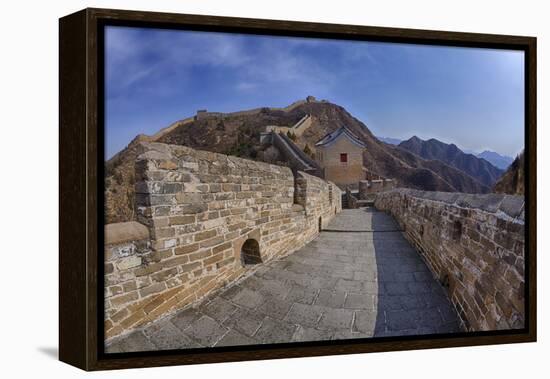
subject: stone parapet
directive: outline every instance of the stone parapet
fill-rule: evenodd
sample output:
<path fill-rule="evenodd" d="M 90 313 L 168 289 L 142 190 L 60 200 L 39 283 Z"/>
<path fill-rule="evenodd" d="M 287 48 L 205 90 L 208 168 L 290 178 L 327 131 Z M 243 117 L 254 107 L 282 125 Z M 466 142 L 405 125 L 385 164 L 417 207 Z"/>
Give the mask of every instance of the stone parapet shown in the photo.
<path fill-rule="evenodd" d="M 323 226 L 331 219 L 333 215 L 341 211 L 342 207 L 341 200 L 341 190 L 333 183 L 302 172 L 298 172 L 296 182 L 295 203 L 304 207 L 306 217 L 308 217 L 308 223 L 312 223 Z M 310 218 L 316 218 L 316 220 L 310 220 Z"/>
<path fill-rule="evenodd" d="M 136 165 L 136 199 L 139 224 L 133 226 L 142 233 L 144 224 L 149 233 L 136 235 L 140 240 L 121 241 L 119 246 L 106 245 L 105 306 L 105 332 L 108 339 L 182 308 L 192 305 L 251 272 L 263 263 L 289 254 L 308 243 L 319 232 L 319 221 L 326 224 L 341 208 L 340 191 L 334 184 L 298 171 L 296 180 L 289 168 L 179 146 L 156 143 L 142 143 Z M 109 225 L 109 230 L 122 227 Z"/>
<path fill-rule="evenodd" d="M 406 189 L 396 189 L 388 192 L 382 192 L 376 195 L 375 207 L 393 215 L 405 232 L 405 236 L 420 252 L 435 277 L 448 287 L 449 295 L 463 323 L 464 330 L 475 331 L 498 330 L 523 328 L 525 320 L 524 297 L 525 260 L 524 197 L 498 194 L 477 195 L 458 193 L 432 192 Z"/>
<path fill-rule="evenodd" d="M 358 200 L 353 194 L 350 189 L 351 188 L 347 187 L 345 193 L 346 200 L 347 204 L 347 208 L 351 209 L 355 209 L 359 207 Z"/>
<path fill-rule="evenodd" d="M 371 195 L 379 192 L 392 190 L 395 185 L 395 181 L 391 179 L 376 179 L 372 180 L 363 180 L 359 182 L 359 200 L 370 200 L 373 196 Z"/>
<path fill-rule="evenodd" d="M 109 224 L 105 226 L 105 245 L 114 245 L 132 241 L 140 240 L 149 239 L 149 231 L 147 227 L 139 223 L 134 221 L 124 222 L 119 223 Z"/>

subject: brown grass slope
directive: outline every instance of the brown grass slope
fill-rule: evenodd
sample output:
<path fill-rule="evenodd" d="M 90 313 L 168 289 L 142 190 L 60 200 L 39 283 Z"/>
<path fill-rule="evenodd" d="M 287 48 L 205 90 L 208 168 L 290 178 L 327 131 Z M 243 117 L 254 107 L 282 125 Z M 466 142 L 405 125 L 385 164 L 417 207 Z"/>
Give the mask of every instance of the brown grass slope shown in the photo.
<path fill-rule="evenodd" d="M 178 125 L 159 135 L 154 138 L 141 135 L 137 137 L 124 149 L 106 163 L 105 193 L 106 199 L 106 223 L 121 222 L 135 219 L 134 198 L 134 164 L 137 154 L 136 147 L 140 141 L 149 140 L 165 143 L 183 145 L 210 151 L 283 164 L 272 156 L 267 146 L 261 144 L 259 138 L 267 125 L 292 126 L 308 113 L 312 116 L 312 124 L 296 142 L 302 149 L 307 145 L 310 150 L 314 150 L 315 143 L 324 136 L 342 126 L 350 128 L 367 146 L 364 155 L 364 165 L 372 172 L 384 177 L 396 179 L 399 185 L 424 190 L 453 191 L 476 193 L 487 193 L 489 189 L 465 173 L 437 160 L 426 160 L 403 149 L 380 142 L 361 121 L 355 118 L 340 106 L 326 102 L 311 102 L 302 104 L 289 111 L 277 110 L 266 108 L 255 114 L 227 114 L 223 116 L 214 116 Z"/>
<path fill-rule="evenodd" d="M 503 175 L 496 183 L 494 187 L 494 192 L 499 193 L 503 193 L 515 195 L 525 195 L 525 165 L 524 152 L 522 152 L 513 162 L 507 170 Z"/>

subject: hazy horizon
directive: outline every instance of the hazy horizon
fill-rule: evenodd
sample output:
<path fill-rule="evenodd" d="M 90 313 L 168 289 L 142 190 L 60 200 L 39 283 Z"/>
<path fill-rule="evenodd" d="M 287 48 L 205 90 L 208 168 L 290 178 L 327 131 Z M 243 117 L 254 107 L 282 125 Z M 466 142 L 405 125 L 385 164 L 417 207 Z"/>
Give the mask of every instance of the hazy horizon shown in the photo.
<path fill-rule="evenodd" d="M 105 59 L 105 154 L 108 159 L 122 149 L 138 134 L 152 134 L 178 120 L 194 115 L 197 109 L 205 108 L 210 111 L 229 112 L 261 107 L 282 107 L 310 95 L 340 105 L 365 124 L 377 136 L 405 140 L 415 135 L 422 139 L 434 138 L 446 143 L 453 143 L 462 149 L 480 152 L 487 150 L 514 157 L 524 148 L 524 52 L 492 49 L 427 46 L 422 45 L 267 36 L 122 27 L 106 28 Z"/>

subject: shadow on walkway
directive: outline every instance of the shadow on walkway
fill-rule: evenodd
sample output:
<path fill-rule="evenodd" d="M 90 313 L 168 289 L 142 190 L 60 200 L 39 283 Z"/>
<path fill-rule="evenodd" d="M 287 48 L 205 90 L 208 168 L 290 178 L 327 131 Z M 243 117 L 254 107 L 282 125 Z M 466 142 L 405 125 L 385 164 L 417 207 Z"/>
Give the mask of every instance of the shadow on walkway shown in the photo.
<path fill-rule="evenodd" d="M 433 334 L 460 332 L 457 315 L 448 298 L 446 291 L 434 277 L 417 251 L 408 243 L 398 225 L 392 217 L 381 212 L 369 208 L 361 210 L 370 215 L 373 232 L 366 236 L 368 244 L 372 243 L 374 247 L 377 270 L 378 293 L 375 306 L 377 311 L 374 337 Z"/>
<path fill-rule="evenodd" d="M 301 342 L 459 332 L 456 314 L 440 284 L 435 280 L 417 252 L 407 243 L 393 217 L 370 208 L 342 210 L 312 242 L 284 258 L 263 264 L 252 274 L 192 308 L 184 309 L 109 342 L 107 352 L 121 352 Z"/>

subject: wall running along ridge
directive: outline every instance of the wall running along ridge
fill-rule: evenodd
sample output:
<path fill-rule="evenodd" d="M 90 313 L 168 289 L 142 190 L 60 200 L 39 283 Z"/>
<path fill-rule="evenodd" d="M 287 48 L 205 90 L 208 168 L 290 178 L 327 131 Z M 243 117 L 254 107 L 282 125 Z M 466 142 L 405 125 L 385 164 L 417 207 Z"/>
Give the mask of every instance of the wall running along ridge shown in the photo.
<path fill-rule="evenodd" d="M 307 172 L 307 173 L 318 177 L 322 177 L 322 173 L 318 164 L 310 157 L 306 154 L 289 138 L 285 134 L 271 133 L 271 144 L 276 148 L 289 164 L 289 166 L 294 172 L 299 171 Z"/>
<path fill-rule="evenodd" d="M 435 277 L 448 287 L 450 297 L 461 319 L 465 330 L 476 331 L 515 329 L 524 327 L 524 279 L 525 275 L 524 250 L 524 197 L 496 194 L 478 195 L 396 189 L 378 194 L 375 201 L 376 208 L 390 212 L 404 230 L 406 238 L 418 249 Z"/>
<path fill-rule="evenodd" d="M 301 137 L 306 130 L 312 125 L 312 118 L 310 115 L 306 115 L 301 119 L 294 125 L 290 127 L 273 125 L 266 126 L 265 133 L 269 133 L 273 132 L 274 133 L 285 134 L 285 135 L 289 132 L 293 134 L 298 137 Z"/>
<path fill-rule="evenodd" d="M 146 142 L 153 142 L 158 140 L 162 137 L 178 127 L 191 123 L 196 120 L 211 117 L 234 117 L 250 115 L 254 115 L 259 113 L 266 109 L 273 111 L 281 110 L 279 111 L 289 112 L 302 104 L 314 102 L 326 102 L 326 100 L 318 101 L 313 97 L 308 96 L 308 98 L 304 100 L 299 100 L 286 107 L 278 108 L 280 107 L 258 108 L 242 111 L 226 113 L 218 112 L 198 111 L 196 115 L 185 119 L 176 121 L 167 127 L 162 129 L 152 136 L 141 135 L 141 138 Z M 309 117 L 304 125 L 299 125 L 300 122 L 293 127 L 299 126 L 300 128 L 299 134 L 302 134 L 311 124 L 311 118 Z M 303 119 L 299 121 L 305 121 Z"/>
<path fill-rule="evenodd" d="M 156 143 L 142 143 L 136 165 L 136 198 L 139 222 L 106 225 L 105 256 L 105 337 L 109 339 L 156 319 L 170 312 L 190 305 L 242 277 L 261 264 L 244 265 L 240 249 L 249 238 L 258 241 L 260 262 L 266 262 L 289 254 L 311 241 L 319 233 L 319 223 L 326 224 L 341 208 L 341 191 L 334 184 L 299 171 L 295 179 L 289 168 L 179 146 Z"/>

